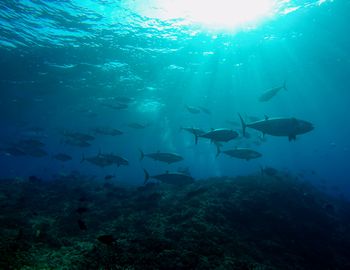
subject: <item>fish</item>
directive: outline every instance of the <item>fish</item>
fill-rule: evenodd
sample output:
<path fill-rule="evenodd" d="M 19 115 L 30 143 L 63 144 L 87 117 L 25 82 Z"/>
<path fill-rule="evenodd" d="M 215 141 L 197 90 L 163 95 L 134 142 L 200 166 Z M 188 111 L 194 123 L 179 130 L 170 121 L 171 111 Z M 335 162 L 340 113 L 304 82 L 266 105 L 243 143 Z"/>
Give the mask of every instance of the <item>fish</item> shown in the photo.
<path fill-rule="evenodd" d="M 286 80 L 281 86 L 275 87 L 266 91 L 259 97 L 259 101 L 262 102 L 266 102 L 273 98 L 281 89 L 287 90 L 286 85 Z"/>
<path fill-rule="evenodd" d="M 221 153 L 223 153 L 231 157 L 242 159 L 244 159 L 248 161 L 251 159 L 261 158 L 262 154 L 254 150 L 247 148 L 237 148 L 223 151 L 222 152 L 218 146 L 217 156 Z"/>
<path fill-rule="evenodd" d="M 81 141 L 91 141 L 95 139 L 95 137 L 91 135 L 85 133 L 77 132 L 69 132 L 65 131 L 64 133 L 63 131 L 63 136 L 66 137 L 70 138 L 74 140 Z"/>
<path fill-rule="evenodd" d="M 68 138 L 62 141 L 62 142 L 69 145 L 79 147 L 88 147 L 92 145 L 88 142 L 84 140 L 80 140 L 72 138 Z"/>
<path fill-rule="evenodd" d="M 71 160 L 72 160 L 72 157 L 70 155 L 62 153 L 60 153 L 53 156 L 53 158 L 55 158 L 57 160 L 64 162 Z"/>
<path fill-rule="evenodd" d="M 183 174 L 190 175 L 190 172 L 189 167 L 179 167 L 177 170 L 178 172 Z"/>
<path fill-rule="evenodd" d="M 222 128 L 218 128 L 220 129 L 213 129 L 210 131 L 206 133 L 201 135 L 197 135 L 197 137 L 200 137 L 209 139 L 213 142 L 227 142 L 236 138 L 239 136 L 238 132 L 234 131 L 230 129 Z"/>
<path fill-rule="evenodd" d="M 144 183 L 145 185 L 151 177 L 161 182 L 173 185 L 177 185 L 180 186 L 190 184 L 194 182 L 194 178 L 191 176 L 190 175 L 177 172 L 167 172 L 162 174 L 151 176 L 150 176 L 148 172 L 144 169 L 145 180 Z"/>
<path fill-rule="evenodd" d="M 143 151 L 139 149 L 140 153 L 140 160 L 143 160 L 144 157 L 148 157 L 154 160 L 164 162 L 169 164 L 177 162 L 184 160 L 182 159 L 184 158 L 179 155 L 174 153 L 157 152 L 155 153 L 144 154 L 144 152 Z"/>
<path fill-rule="evenodd" d="M 201 112 L 201 109 L 193 106 L 189 106 L 187 105 L 184 107 L 188 110 L 187 111 L 193 114 L 197 114 Z"/>
<path fill-rule="evenodd" d="M 117 177 L 114 175 L 107 175 L 103 178 L 106 180 L 112 180 L 110 179 Z"/>
<path fill-rule="evenodd" d="M 195 144 L 199 143 L 198 142 L 198 137 L 205 134 L 206 132 L 198 128 L 191 128 L 185 127 L 181 127 L 180 130 L 184 130 L 194 135 L 195 139 Z"/>
<path fill-rule="evenodd" d="M 312 123 L 292 117 L 290 118 L 271 118 L 265 117 L 265 119 L 246 124 L 243 119 L 241 115 L 239 114 L 243 131 L 243 135 L 245 135 L 245 131 L 247 127 L 255 129 L 262 132 L 263 135 L 268 134 L 274 136 L 284 136 L 288 137 L 289 141 L 296 140 L 296 135 L 304 134 L 313 130 L 314 128 Z"/>
<path fill-rule="evenodd" d="M 34 139 L 29 139 L 25 140 L 21 140 L 17 143 L 15 145 L 19 147 L 26 148 L 39 148 L 44 146 L 46 145 L 42 142 L 38 140 Z"/>
<path fill-rule="evenodd" d="M 92 130 L 97 134 L 104 135 L 115 136 L 122 135 L 123 133 L 123 132 L 117 129 L 108 127 L 97 127 Z"/>
<path fill-rule="evenodd" d="M 123 103 L 126 104 L 134 102 L 134 99 L 126 96 L 117 96 L 112 99 L 119 103 Z"/>
<path fill-rule="evenodd" d="M 107 158 L 100 154 L 96 155 L 98 156 L 94 156 L 85 158 L 83 154 L 81 161 L 82 162 L 86 160 L 90 163 L 103 168 L 104 167 L 113 165 L 114 163 L 113 161 Z"/>
<path fill-rule="evenodd" d="M 48 154 L 44 149 L 38 148 L 33 148 L 29 149 L 25 149 L 25 153 L 30 156 L 39 158 L 43 157 L 48 156 Z"/>
<path fill-rule="evenodd" d="M 203 112 L 209 115 L 211 115 L 211 111 L 207 108 L 202 106 L 197 107 Z"/>
<path fill-rule="evenodd" d="M 7 147 L 0 149 L 0 152 L 3 152 L 5 155 L 10 156 L 16 157 L 21 156 L 26 156 L 27 154 L 25 150 L 24 152 L 24 150 L 20 148 L 15 146 L 10 146 L 12 147 Z"/>
<path fill-rule="evenodd" d="M 138 123 L 134 122 L 127 124 L 128 127 L 135 129 L 144 129 L 150 125 L 149 123 L 145 124 Z"/>
<path fill-rule="evenodd" d="M 117 165 L 118 167 L 122 165 L 128 166 L 129 164 L 128 160 L 122 157 L 111 153 L 112 154 L 100 154 L 102 157 L 112 162 L 112 163 Z"/>
<path fill-rule="evenodd" d="M 23 156 L 42 157 L 46 156 L 49 154 L 42 148 L 45 144 L 37 140 L 31 139 L 28 140 L 22 140 L 16 143 L 12 143 L 9 147 L 2 148 L 0 151 L 10 156 Z"/>
<path fill-rule="evenodd" d="M 101 105 L 103 105 L 103 106 L 116 110 L 123 110 L 128 108 L 128 104 L 124 103 L 120 103 L 112 104 L 105 103 Z"/>

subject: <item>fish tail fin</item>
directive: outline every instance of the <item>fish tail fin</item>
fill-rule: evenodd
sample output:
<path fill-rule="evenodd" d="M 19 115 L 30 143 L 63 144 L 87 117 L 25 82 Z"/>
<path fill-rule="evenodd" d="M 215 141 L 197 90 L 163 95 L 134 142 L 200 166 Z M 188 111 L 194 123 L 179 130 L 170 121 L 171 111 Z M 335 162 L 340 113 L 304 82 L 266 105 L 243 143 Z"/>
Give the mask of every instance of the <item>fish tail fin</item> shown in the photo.
<path fill-rule="evenodd" d="M 144 156 L 144 152 L 140 149 L 139 148 L 140 156 L 139 160 L 142 161 L 143 160 L 145 155 Z"/>
<path fill-rule="evenodd" d="M 144 184 L 146 184 L 150 177 L 150 176 L 146 169 L 143 169 L 144 173 Z"/>
<path fill-rule="evenodd" d="M 217 151 L 216 156 L 217 158 L 219 156 L 221 152 L 220 145 L 216 144 Z"/>
<path fill-rule="evenodd" d="M 263 177 L 264 175 L 264 168 L 260 165 L 261 176 Z"/>
<path fill-rule="evenodd" d="M 246 134 L 246 128 L 247 126 L 242 117 L 241 114 L 238 113 L 241 123 L 242 127 L 243 135 L 245 138 Z"/>
<path fill-rule="evenodd" d="M 288 90 L 286 86 L 286 80 L 284 80 L 283 87 L 284 90 Z"/>
<path fill-rule="evenodd" d="M 82 154 L 82 157 L 80 163 L 84 162 L 86 160 L 84 154 Z"/>

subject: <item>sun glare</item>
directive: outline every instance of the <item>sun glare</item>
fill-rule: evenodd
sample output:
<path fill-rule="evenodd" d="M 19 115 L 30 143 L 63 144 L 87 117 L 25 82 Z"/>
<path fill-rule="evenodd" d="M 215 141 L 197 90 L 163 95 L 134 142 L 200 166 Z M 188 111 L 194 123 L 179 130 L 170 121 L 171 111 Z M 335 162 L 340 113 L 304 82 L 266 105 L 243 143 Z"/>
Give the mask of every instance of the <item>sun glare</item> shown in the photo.
<path fill-rule="evenodd" d="M 154 0 L 153 9 L 146 16 L 154 17 L 165 20 L 182 19 L 192 24 L 199 24 L 211 28 L 224 28 L 233 30 L 244 27 L 253 27 L 264 19 L 265 19 L 273 15 L 276 3 L 275 0 L 195 0 Z"/>

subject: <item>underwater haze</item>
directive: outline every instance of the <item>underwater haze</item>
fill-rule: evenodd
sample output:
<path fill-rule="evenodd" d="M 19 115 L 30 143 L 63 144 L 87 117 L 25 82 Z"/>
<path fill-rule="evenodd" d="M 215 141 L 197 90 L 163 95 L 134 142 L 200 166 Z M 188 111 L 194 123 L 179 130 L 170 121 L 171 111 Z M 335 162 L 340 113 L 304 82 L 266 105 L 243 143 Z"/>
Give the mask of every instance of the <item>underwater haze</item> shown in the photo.
<path fill-rule="evenodd" d="M 350 91 L 350 41 L 348 36 L 350 4 L 349 0 L 328 0 L 250 1 L 242 12 L 237 11 L 239 5 L 226 7 L 228 1 L 217 1 L 216 6 L 198 1 L 134 0 L 75 0 L 67 1 L 21 0 L 2 0 L 0 6 L 0 178 L 27 182 L 53 182 L 65 179 L 89 179 L 98 183 L 144 188 L 151 183 L 180 186 L 184 183 L 197 183 L 201 194 L 200 182 L 215 178 L 262 177 L 249 188 L 255 189 L 264 178 L 281 176 L 312 185 L 325 194 L 350 199 Z M 85 232 L 86 219 L 81 218 L 75 226 Z M 214 264 L 207 268 L 198 264 L 188 269 L 212 269 Z M 100 241 L 109 246 L 114 240 L 101 237 Z M 158 265 L 152 269 L 167 269 Z M 247 269 L 237 267 L 221 269 Z"/>
<path fill-rule="evenodd" d="M 256 25 L 238 29 L 212 28 L 181 18 L 157 18 L 152 9 L 157 10 L 157 1 L 12 1 L 2 1 L 0 9 L 1 113 L 1 148 L 7 148 L 20 140 L 34 138 L 43 142 L 48 155 L 38 158 L 4 152 L 1 156 L 1 176 L 6 177 L 25 177 L 33 174 L 47 179 L 53 174 L 76 170 L 99 175 L 114 173 L 123 180 L 137 184 L 143 183 L 142 165 L 158 172 L 187 167 L 196 179 L 212 176 L 244 174 L 259 170 L 261 166 L 270 166 L 296 173 L 305 174 L 311 180 L 322 179 L 349 191 L 349 120 L 348 106 L 349 42 L 347 35 L 349 1 L 282 1 L 275 9 L 273 15 Z M 308 134 L 297 136 L 297 140 L 290 143 L 285 138 L 266 136 L 264 142 L 244 141 L 240 145 L 255 148 L 263 154 L 263 158 L 247 162 L 215 156 L 216 148 L 206 139 L 195 145 L 192 135 L 180 130 L 180 127 L 194 127 L 207 131 L 213 128 L 229 128 L 241 132 L 238 114 L 259 119 L 270 117 L 293 117 L 311 122 L 315 128 Z M 98 135 L 88 148 L 66 144 L 61 132 L 80 132 L 94 135 L 92 129 L 106 126 L 120 130 L 124 134 L 114 137 Z M 90 164 L 80 162 L 82 156 L 98 155 L 99 151 L 117 153 L 130 161 L 129 167 L 108 167 L 101 169 Z M 140 165 L 138 148 L 146 152 L 175 152 L 184 156 L 184 161 L 170 166 L 145 161 Z M 259 96 L 265 91 L 285 83 L 287 88 L 267 102 L 259 102 Z M 72 160 L 63 165 L 50 157 L 61 152 L 72 155 Z M 203 112 L 192 114 L 185 106 L 204 107 L 210 114 Z M 129 128 L 131 122 L 149 126 L 143 129 Z M 237 147 L 236 141 L 231 141 L 228 147 Z M 118 106 L 126 102 L 127 108 Z"/>

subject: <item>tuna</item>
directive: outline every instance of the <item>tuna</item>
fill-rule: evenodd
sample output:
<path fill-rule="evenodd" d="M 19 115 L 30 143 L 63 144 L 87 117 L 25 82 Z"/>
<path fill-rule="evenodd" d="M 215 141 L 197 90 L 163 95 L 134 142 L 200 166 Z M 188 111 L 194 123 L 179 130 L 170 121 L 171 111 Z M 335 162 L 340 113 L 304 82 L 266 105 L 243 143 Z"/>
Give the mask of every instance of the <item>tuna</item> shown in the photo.
<path fill-rule="evenodd" d="M 129 165 L 129 164 L 128 160 L 117 155 L 111 154 L 105 154 L 99 153 L 98 155 L 91 157 L 85 158 L 83 155 L 81 162 L 85 161 L 85 160 L 97 166 L 102 167 L 110 166 L 114 164 L 116 164 L 118 167 L 122 165 Z"/>
<path fill-rule="evenodd" d="M 187 111 L 193 114 L 197 114 L 201 112 L 201 109 L 193 106 L 189 106 L 187 105 L 184 107 L 188 110 Z"/>
<path fill-rule="evenodd" d="M 237 132 L 230 129 L 221 128 L 219 129 L 213 129 L 210 131 L 206 133 L 201 135 L 197 135 L 196 137 L 200 137 L 209 139 L 213 142 L 227 142 L 234 139 L 238 137 L 239 135 Z"/>
<path fill-rule="evenodd" d="M 140 160 L 143 160 L 144 157 L 148 157 L 154 160 L 155 160 L 167 163 L 169 164 L 177 162 L 184 160 L 182 159 L 184 158 L 179 155 L 174 153 L 166 153 L 158 152 L 154 153 L 146 154 L 141 150 L 139 150 L 140 152 Z"/>
<path fill-rule="evenodd" d="M 91 141 L 95 139 L 94 137 L 88 134 L 77 132 L 69 132 L 65 131 L 63 134 L 64 137 L 74 139 L 72 140 L 83 141 Z"/>
<path fill-rule="evenodd" d="M 195 144 L 199 143 L 198 142 L 198 137 L 205 134 L 206 132 L 200 129 L 196 128 L 184 128 L 182 127 L 179 129 L 184 130 L 194 135 L 195 139 Z"/>
<path fill-rule="evenodd" d="M 237 158 L 240 159 L 244 159 L 248 161 L 251 159 L 261 158 L 262 154 L 254 150 L 247 148 L 237 148 L 229 150 L 221 151 L 219 147 L 218 149 L 217 156 L 221 153 L 223 153 L 231 157 Z"/>
<path fill-rule="evenodd" d="M 208 108 L 200 106 L 198 108 L 203 112 L 209 115 L 211 115 L 211 112 Z"/>
<path fill-rule="evenodd" d="M 86 159 L 83 155 L 81 162 L 85 161 L 85 160 L 95 165 L 103 168 L 104 167 L 113 165 L 114 163 L 113 161 L 107 158 L 100 154 L 96 155 L 98 156 L 87 157 Z"/>
<path fill-rule="evenodd" d="M 276 87 L 268 90 L 263 93 L 259 98 L 259 101 L 262 102 L 266 102 L 273 98 L 279 91 L 283 89 L 287 90 L 286 86 L 286 82 L 283 82 L 285 83 L 281 86 Z"/>
<path fill-rule="evenodd" d="M 118 167 L 122 165 L 126 166 L 130 165 L 129 164 L 128 160 L 120 156 L 113 154 L 99 154 L 103 157 L 111 161 L 112 163 L 117 165 Z"/>
<path fill-rule="evenodd" d="M 61 142 L 72 146 L 83 147 L 87 147 L 91 146 L 91 144 L 84 140 L 80 140 L 72 138 L 68 138 L 64 140 Z"/>
<path fill-rule="evenodd" d="M 62 153 L 60 153 L 53 156 L 53 158 L 55 158 L 57 160 L 64 162 L 72 160 L 72 157 L 70 155 Z"/>
<path fill-rule="evenodd" d="M 133 122 L 126 125 L 129 127 L 135 129 L 143 129 L 147 128 L 150 124 L 148 123 L 144 124 L 135 122 Z"/>
<path fill-rule="evenodd" d="M 149 179 L 152 178 L 164 183 L 181 186 L 184 185 L 190 184 L 194 182 L 194 178 L 189 175 L 177 172 L 167 172 L 162 174 L 151 176 L 150 176 L 148 172 L 144 169 L 145 179 L 144 183 L 146 184 Z"/>
<path fill-rule="evenodd" d="M 108 127 L 97 127 L 92 130 L 97 134 L 104 135 L 115 136 L 122 135 L 123 133 L 123 132 L 117 129 Z"/>
<path fill-rule="evenodd" d="M 295 140 L 297 135 L 303 134 L 311 131 L 314 129 L 313 125 L 309 122 L 292 117 L 290 118 L 271 118 L 265 117 L 265 119 L 257 121 L 250 123 L 245 123 L 241 115 L 239 114 L 242 126 L 243 132 L 244 137 L 245 135 L 245 131 L 247 127 L 255 129 L 262 132 L 263 135 L 268 134 L 274 136 L 284 136 L 288 137 L 289 141 Z"/>
<path fill-rule="evenodd" d="M 102 105 L 106 107 L 110 108 L 114 110 L 123 110 L 128 108 L 128 104 L 122 103 L 111 104 L 107 103 L 103 103 Z"/>

